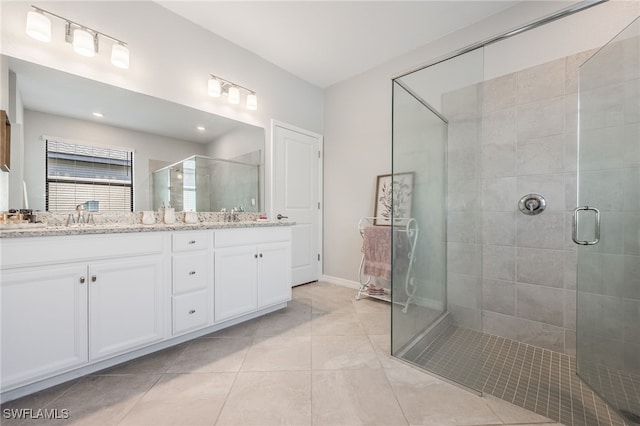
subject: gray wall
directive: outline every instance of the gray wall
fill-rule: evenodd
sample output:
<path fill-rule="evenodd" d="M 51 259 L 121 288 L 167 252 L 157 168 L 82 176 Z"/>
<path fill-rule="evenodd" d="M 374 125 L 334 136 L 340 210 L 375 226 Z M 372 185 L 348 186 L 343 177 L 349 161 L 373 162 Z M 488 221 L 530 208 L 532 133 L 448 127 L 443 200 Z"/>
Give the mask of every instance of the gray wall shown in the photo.
<path fill-rule="evenodd" d="M 482 281 L 482 205 L 482 169 L 481 158 L 482 148 L 481 141 L 483 94 L 481 85 L 473 85 L 442 95 L 442 111 L 448 121 L 447 162 L 447 268 L 447 307 L 455 324 L 481 331 Z M 473 67 L 468 71 L 473 75 L 482 69 L 481 52 L 471 52 L 481 62 L 473 61 L 467 64 Z"/>
<path fill-rule="evenodd" d="M 442 99 L 443 111 L 449 121 L 448 244 L 448 308 L 457 323 L 471 328 L 478 323 L 478 307 L 483 307 L 483 331 L 572 355 L 576 352 L 576 315 L 577 247 L 572 241 L 571 211 L 578 205 L 576 176 L 578 137 L 578 67 L 596 52 L 590 50 L 499 77 L 446 94 Z M 638 283 L 638 269 L 625 266 L 638 264 L 637 203 L 632 201 L 637 191 L 638 155 L 637 99 L 632 98 L 633 105 L 607 105 L 584 117 L 581 146 L 582 168 L 587 185 L 581 186 L 582 204 L 596 205 L 608 214 L 603 221 L 603 239 L 601 244 L 581 255 L 581 281 L 593 292 L 603 286 L 610 290 L 603 295 L 582 296 L 592 312 L 621 303 L 615 288 L 626 288 L 615 280 Z M 596 330 L 612 345 L 631 346 L 622 334 L 632 325 L 601 315 L 585 316 L 586 333 Z M 527 217 L 517 209 L 518 199 L 529 193 L 542 194 L 547 202 L 547 209 L 539 215 Z M 637 79 L 623 85 L 613 77 L 615 70 L 599 71 L 595 79 L 614 82 L 600 89 L 600 96 L 607 100 L 602 91 L 634 93 L 638 91 Z M 626 302 L 610 312 L 636 312 L 638 294 L 626 294 Z M 627 168 L 612 170 L 625 156 Z M 621 265 L 620 269 L 602 271 L 603 265 Z M 620 117 L 624 124 L 616 127 L 610 123 Z M 629 195 L 624 203 L 619 199 L 625 190 Z M 473 114 L 482 110 L 481 121 Z M 638 353 L 634 346 L 628 353 Z"/>
<path fill-rule="evenodd" d="M 577 107 L 578 101 L 577 69 L 594 51 L 589 51 L 543 64 L 485 82 L 482 148 L 483 250 L 483 289 L 484 331 L 561 352 L 575 355 L 576 248 L 571 239 L 571 211 L 577 205 L 576 194 Z M 517 208 L 518 199 L 529 193 L 543 194 L 547 202 L 547 210 L 536 216 L 523 215 Z"/>

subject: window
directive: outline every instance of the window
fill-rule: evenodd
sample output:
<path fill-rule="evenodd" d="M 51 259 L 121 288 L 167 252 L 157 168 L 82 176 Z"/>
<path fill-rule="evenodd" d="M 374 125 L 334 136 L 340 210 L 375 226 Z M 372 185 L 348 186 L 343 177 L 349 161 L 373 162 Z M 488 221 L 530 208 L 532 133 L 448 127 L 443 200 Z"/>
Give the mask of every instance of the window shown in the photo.
<path fill-rule="evenodd" d="M 46 209 L 50 211 L 63 210 L 74 210 L 76 205 L 93 200 L 99 201 L 99 209 L 103 211 L 133 211 L 133 152 L 117 149 L 87 146 L 52 140 L 46 140 Z"/>
<path fill-rule="evenodd" d="M 191 160 L 185 160 L 183 163 L 183 210 L 187 211 L 190 210 L 196 211 L 196 159 Z"/>

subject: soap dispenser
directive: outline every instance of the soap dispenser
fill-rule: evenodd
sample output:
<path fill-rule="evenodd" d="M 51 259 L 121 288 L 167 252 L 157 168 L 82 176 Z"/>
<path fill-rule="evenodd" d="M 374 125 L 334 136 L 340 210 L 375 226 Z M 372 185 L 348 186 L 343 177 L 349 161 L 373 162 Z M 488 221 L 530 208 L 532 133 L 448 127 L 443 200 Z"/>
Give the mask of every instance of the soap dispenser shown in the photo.
<path fill-rule="evenodd" d="M 163 220 L 165 224 L 171 224 L 175 223 L 175 209 L 171 207 L 171 206 L 170 202 L 164 210 L 164 218 Z"/>

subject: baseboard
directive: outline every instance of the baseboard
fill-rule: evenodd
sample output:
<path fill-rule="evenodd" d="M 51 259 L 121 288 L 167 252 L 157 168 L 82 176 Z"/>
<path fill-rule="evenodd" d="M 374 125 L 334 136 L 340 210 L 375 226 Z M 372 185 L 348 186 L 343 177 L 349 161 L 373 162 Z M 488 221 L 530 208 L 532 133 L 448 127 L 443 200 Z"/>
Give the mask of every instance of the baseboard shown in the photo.
<path fill-rule="evenodd" d="M 322 275 L 320 279 L 322 281 L 350 288 L 358 290 L 361 287 L 359 282 L 338 277 L 327 275 Z M 427 298 L 419 297 L 415 297 L 413 304 L 430 308 L 436 310 L 443 310 L 442 302 Z"/>
<path fill-rule="evenodd" d="M 356 281 L 341 278 L 328 275 L 322 275 L 321 280 L 322 281 L 327 282 L 333 284 L 340 285 L 346 287 L 355 289 L 359 289 L 361 284 Z"/>

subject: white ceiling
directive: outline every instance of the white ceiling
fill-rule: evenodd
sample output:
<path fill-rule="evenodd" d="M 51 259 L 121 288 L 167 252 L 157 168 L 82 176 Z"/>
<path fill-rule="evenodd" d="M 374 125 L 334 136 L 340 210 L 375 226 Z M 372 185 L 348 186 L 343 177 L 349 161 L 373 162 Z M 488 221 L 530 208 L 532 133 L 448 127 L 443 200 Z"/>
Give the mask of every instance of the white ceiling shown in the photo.
<path fill-rule="evenodd" d="M 514 0 L 484 1 L 453 0 L 443 1 L 254 1 L 157 1 L 160 5 L 204 28 L 256 54 L 270 62 L 321 88 L 325 88 L 361 73 L 383 63 L 510 7 L 519 2 Z"/>

